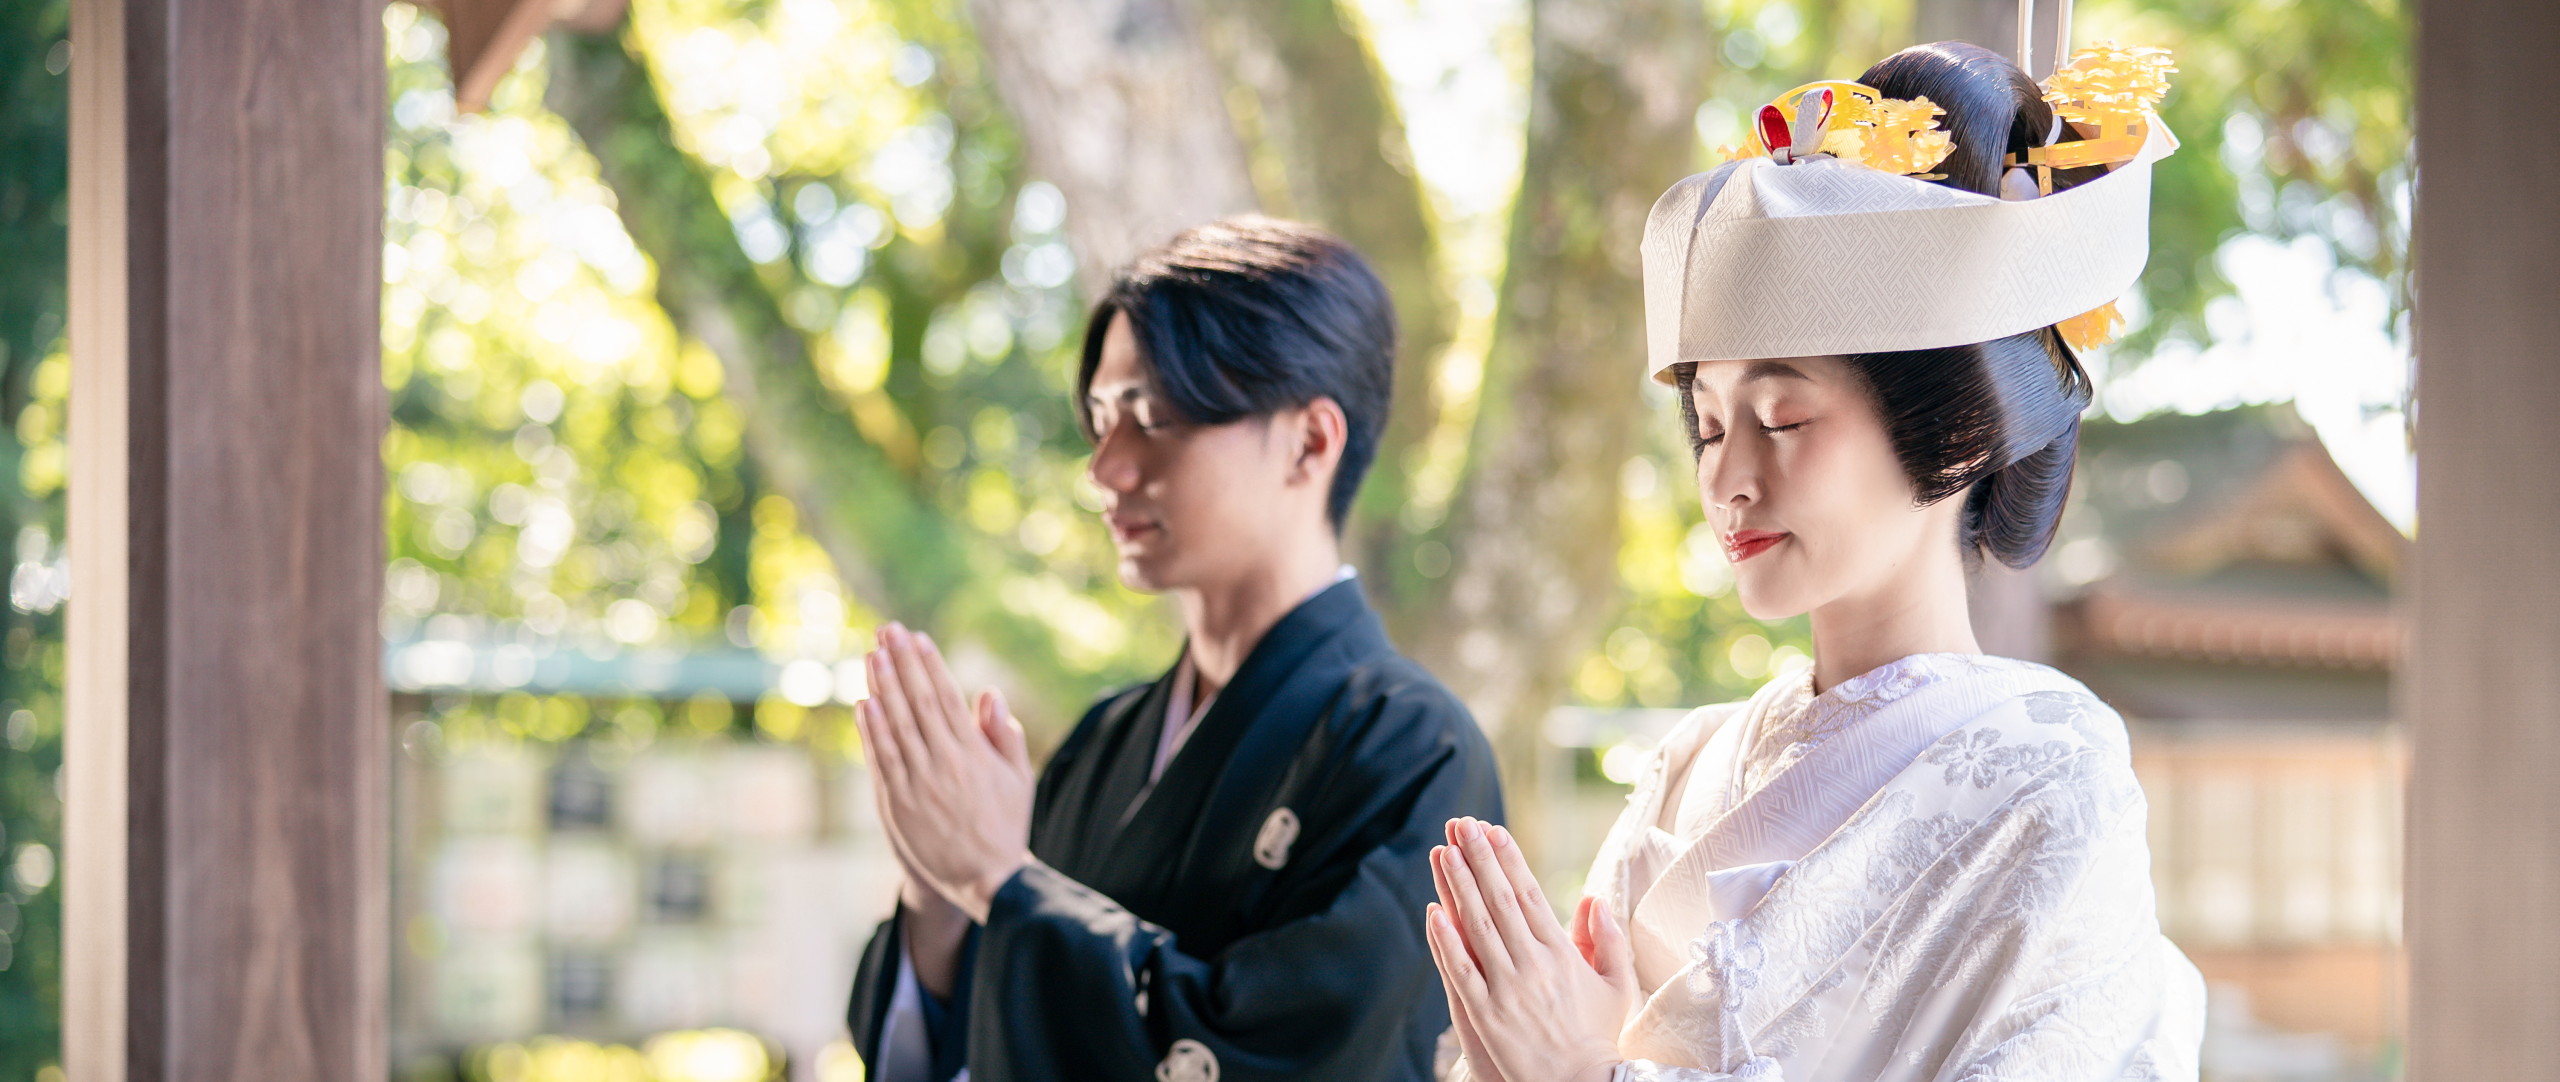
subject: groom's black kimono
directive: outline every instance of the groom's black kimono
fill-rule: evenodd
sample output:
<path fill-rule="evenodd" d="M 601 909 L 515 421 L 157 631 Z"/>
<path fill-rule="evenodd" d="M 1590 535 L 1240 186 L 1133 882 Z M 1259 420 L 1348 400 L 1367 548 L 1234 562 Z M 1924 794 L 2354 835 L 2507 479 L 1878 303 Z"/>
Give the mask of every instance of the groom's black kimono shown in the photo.
<path fill-rule="evenodd" d="M 1150 788 L 1148 784 L 1173 675 L 1105 698 L 1086 715 L 1041 773 L 1030 841 L 1036 860 L 999 890 L 985 926 L 974 930 L 951 1005 L 934 1010 L 935 1075 L 946 1077 L 964 1055 L 972 1082 L 1047 1080 L 1427 1079 L 1448 1009 L 1422 933 L 1422 911 L 1435 895 L 1426 855 L 1452 816 L 1502 817 L 1491 749 L 1461 704 L 1423 670 L 1395 652 L 1354 580 L 1335 583 L 1290 612 L 1263 637 Z M 881 924 L 863 958 L 848 1015 L 858 1050 L 878 1076 L 883 1023 L 899 969 L 902 934 L 896 919 Z"/>

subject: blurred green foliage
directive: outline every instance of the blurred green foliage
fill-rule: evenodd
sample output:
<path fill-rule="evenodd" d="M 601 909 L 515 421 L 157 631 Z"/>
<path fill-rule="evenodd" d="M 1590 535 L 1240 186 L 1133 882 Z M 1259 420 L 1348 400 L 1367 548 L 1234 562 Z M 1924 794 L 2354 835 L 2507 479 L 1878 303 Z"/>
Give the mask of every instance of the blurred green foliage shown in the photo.
<path fill-rule="evenodd" d="M 61 915 L 58 860 L 62 824 L 57 777 L 61 760 L 62 596 L 68 589 L 67 555 L 62 547 L 64 461 L 63 408 L 70 375 L 60 336 L 65 315 L 69 57 L 67 0 L 0 0 L 0 418 L 17 436 L 0 442 L 0 497 L 0 535 L 11 543 L 10 606 L 0 610 L 0 1080 L 31 1080 L 57 1057 L 60 1029 Z"/>
<path fill-rule="evenodd" d="M 628 648 L 718 642 L 828 660 L 862 648 L 881 614 L 847 585 L 792 504 L 762 485 L 718 357 L 678 335 L 653 296 L 655 265 L 631 245 L 585 146 L 543 106 L 540 47 L 500 87 L 486 116 L 452 118 L 437 22 L 397 4 L 390 9 L 393 109 L 385 304 L 386 380 L 393 391 L 390 620 L 395 635 L 441 619 L 441 632 Z M 946 60 L 898 35 L 881 9 L 820 4 L 640 4 L 630 40 L 656 71 L 677 143 L 707 169 L 734 243 L 752 261 L 852 428 L 899 463 L 972 548 L 961 555 L 986 574 L 956 603 L 1042 624 L 1047 648 L 1073 677 L 1066 701 L 1133 676 L 1170 643 L 1145 600 L 1111 588 L 1111 551 L 1078 481 L 1082 450 L 1066 405 L 1075 311 L 1055 190 L 1020 199 L 1014 148 L 990 101 Z"/>

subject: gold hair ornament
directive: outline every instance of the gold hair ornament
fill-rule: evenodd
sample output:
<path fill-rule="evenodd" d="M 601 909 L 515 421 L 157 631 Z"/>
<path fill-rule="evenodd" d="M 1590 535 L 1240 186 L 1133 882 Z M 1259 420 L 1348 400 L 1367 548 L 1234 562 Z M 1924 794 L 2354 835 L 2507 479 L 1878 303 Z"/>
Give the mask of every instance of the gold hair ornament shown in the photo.
<path fill-rule="evenodd" d="M 2077 51 L 2042 83 L 2044 100 L 2053 105 L 2059 142 L 2006 156 L 2001 199 L 2032 199 L 2053 194 L 2053 170 L 2116 166 L 2135 160 L 2149 141 L 2174 65 L 2167 49 L 2101 42 Z M 1875 88 L 1854 82 L 1825 80 L 1790 89 L 1756 111 L 1744 144 L 1717 148 L 1727 162 L 1765 156 L 1784 166 L 1817 154 L 1920 180 L 1942 180 L 1944 175 L 1928 172 L 1944 162 L 1954 149 L 1951 135 L 1939 125 L 1945 110 L 1925 98 L 1891 99 Z M 2114 340 L 2125 324 L 2116 301 L 2054 323 L 2058 336 L 2074 350 L 2088 350 Z"/>
<path fill-rule="evenodd" d="M 2044 82 L 2044 100 L 2053 105 L 2058 122 L 2073 138 L 2006 156 L 2006 167 L 2033 169 L 2038 195 L 2052 195 L 2052 170 L 2119 165 L 2139 154 L 2157 117 L 2157 106 L 2168 91 L 2168 74 L 2176 71 L 2169 49 L 2153 47 L 2125 47 L 2109 40 L 2075 51 L 2069 63 L 2056 69 Z M 2112 341 L 2124 326 L 2115 302 L 2110 303 L 2055 325 L 2065 342 L 2076 350 L 2088 350 Z"/>
<path fill-rule="evenodd" d="M 1773 141 L 1791 157 L 1820 153 L 1888 172 L 1928 180 L 1943 179 L 1942 175 L 1929 173 L 1954 150 L 1951 136 L 1936 121 L 1945 111 L 1924 97 L 1908 100 L 1888 98 L 1876 89 L 1855 82 L 1817 81 L 1789 90 L 1761 108 L 1758 119 L 1743 145 L 1718 148 L 1726 160 L 1779 156 L 1771 150 Z M 1813 124 L 1818 137 L 1799 132 L 1807 105 L 1818 109 Z M 1826 117 L 1818 113 L 1822 92 L 1828 91 L 1831 111 Z M 1773 115 L 1779 123 L 1773 129 L 1769 121 Z"/>

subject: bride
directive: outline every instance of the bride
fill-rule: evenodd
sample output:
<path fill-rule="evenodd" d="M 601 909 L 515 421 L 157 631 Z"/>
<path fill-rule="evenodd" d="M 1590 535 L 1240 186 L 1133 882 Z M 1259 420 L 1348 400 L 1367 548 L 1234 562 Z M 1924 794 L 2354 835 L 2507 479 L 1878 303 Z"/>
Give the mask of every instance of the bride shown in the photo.
<path fill-rule="evenodd" d="M 2088 381 L 2074 350 L 2103 340 L 2144 259 L 2149 165 L 2175 146 L 2153 110 L 2170 69 L 2159 50 L 2094 47 L 2039 88 L 2003 56 L 1944 42 L 1903 50 L 1850 83 L 1814 83 L 1769 105 L 1736 161 L 1676 185 L 1655 207 L 1644 236 L 1650 373 L 1676 387 L 1707 518 L 1723 539 L 1744 608 L 1762 620 L 1810 613 L 1814 665 L 1775 678 L 1747 702 L 1698 709 L 1664 740 L 1602 848 L 1568 928 L 1559 922 L 1506 830 L 1456 819 L 1431 857 L 1440 900 L 1424 915 L 1461 1053 L 1449 1076 L 1510 1082 L 1664 1080 L 2195 1079 L 2204 994 L 2196 969 L 2159 933 L 2149 875 L 2145 809 L 2120 718 L 2079 683 L 2044 666 L 1981 654 L 1966 611 L 1966 573 L 1985 555 L 2023 569 L 2046 549 L 2067 492 Z"/>

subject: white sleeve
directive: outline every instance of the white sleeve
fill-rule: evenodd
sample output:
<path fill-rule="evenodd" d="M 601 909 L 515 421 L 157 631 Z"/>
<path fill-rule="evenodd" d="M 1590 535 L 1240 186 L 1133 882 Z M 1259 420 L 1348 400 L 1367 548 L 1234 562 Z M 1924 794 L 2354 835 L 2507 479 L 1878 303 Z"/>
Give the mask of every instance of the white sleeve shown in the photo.
<path fill-rule="evenodd" d="M 1749 1082 L 1785 1082 L 1778 1062 L 1762 1055 L 1748 1060 L 1738 1070 L 1728 1073 L 1662 1064 L 1645 1060 L 1632 1060 L 1621 1063 L 1613 1074 L 1611 1082 Z"/>
<path fill-rule="evenodd" d="M 1784 1082 L 1776 1061 L 1760 1056 L 1746 1063 L 1740 1071 L 1734 1073 L 1714 1072 L 1641 1060 L 1622 1061 L 1613 1068 L 1609 1082 L 1750 1082 Z M 1439 1082 L 1479 1082 L 1466 1059 L 1458 1058 L 1440 1075 Z"/>
<path fill-rule="evenodd" d="M 898 970 L 891 999 L 886 1011 L 880 1039 L 876 1082 L 929 1082 L 932 1066 L 931 1043 L 923 1008 L 923 991 L 913 971 L 911 962 L 902 943 L 895 948 L 898 952 Z"/>

